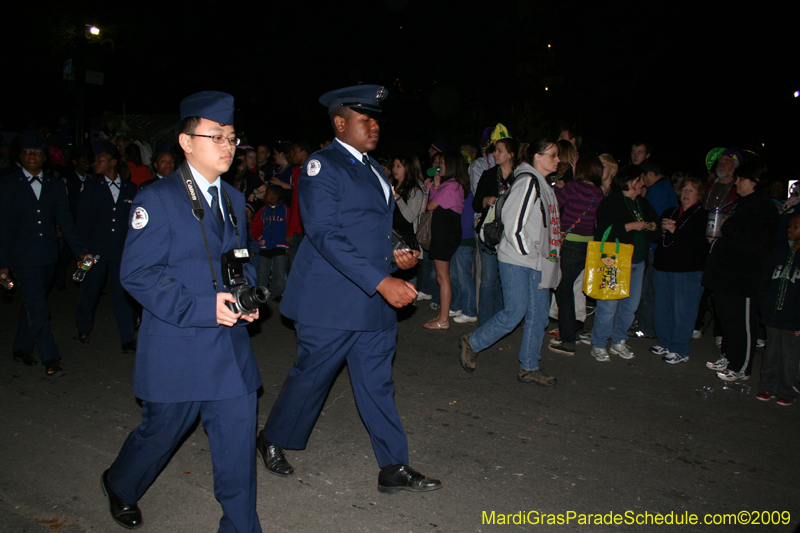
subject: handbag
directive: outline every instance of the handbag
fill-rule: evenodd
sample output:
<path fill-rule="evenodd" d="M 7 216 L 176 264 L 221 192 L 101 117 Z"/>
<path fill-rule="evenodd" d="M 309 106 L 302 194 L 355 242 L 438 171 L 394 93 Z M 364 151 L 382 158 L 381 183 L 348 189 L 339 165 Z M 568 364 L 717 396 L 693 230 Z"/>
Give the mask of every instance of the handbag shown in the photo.
<path fill-rule="evenodd" d="M 630 297 L 630 282 L 633 251 L 633 244 L 620 244 L 618 238 L 614 244 L 606 242 L 613 226 L 609 226 L 605 231 L 600 242 L 592 241 L 588 243 L 583 286 L 583 291 L 589 296 L 598 300 L 615 300 Z"/>
<path fill-rule="evenodd" d="M 432 224 L 433 212 L 425 211 L 420 215 L 419 222 L 416 232 L 416 238 L 418 243 L 424 250 L 428 250 L 431 243 L 432 230 L 431 228 Z"/>

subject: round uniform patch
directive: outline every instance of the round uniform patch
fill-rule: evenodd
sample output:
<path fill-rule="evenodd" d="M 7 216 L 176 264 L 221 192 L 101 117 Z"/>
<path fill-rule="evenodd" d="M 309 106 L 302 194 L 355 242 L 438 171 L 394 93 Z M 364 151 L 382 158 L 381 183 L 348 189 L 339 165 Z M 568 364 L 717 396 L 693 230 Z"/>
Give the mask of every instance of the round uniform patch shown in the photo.
<path fill-rule="evenodd" d="M 147 224 L 149 220 L 149 216 L 147 212 L 143 207 L 139 206 L 134 211 L 131 224 L 132 228 L 138 230 L 144 228 Z"/>
<path fill-rule="evenodd" d="M 321 162 L 315 159 L 313 159 L 308 162 L 307 169 L 307 174 L 310 176 L 315 176 L 319 173 L 321 169 Z"/>

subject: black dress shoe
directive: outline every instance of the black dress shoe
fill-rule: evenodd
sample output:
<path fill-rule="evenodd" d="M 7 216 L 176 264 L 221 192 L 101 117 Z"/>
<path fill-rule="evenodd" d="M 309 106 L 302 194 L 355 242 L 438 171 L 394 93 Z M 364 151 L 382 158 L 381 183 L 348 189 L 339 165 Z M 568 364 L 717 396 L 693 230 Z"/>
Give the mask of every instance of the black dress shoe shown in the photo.
<path fill-rule="evenodd" d="M 60 363 L 60 359 L 55 361 L 50 361 L 45 364 L 46 377 L 52 379 L 56 379 L 62 377 L 66 375 L 63 365 Z"/>
<path fill-rule="evenodd" d="M 266 440 L 260 432 L 257 436 L 256 447 L 257 451 L 260 455 L 268 472 L 283 477 L 291 475 L 294 471 L 293 467 L 285 458 L 283 449 L 267 440 Z"/>
<path fill-rule="evenodd" d="M 134 340 L 135 341 L 130 341 L 122 344 L 121 347 L 122 354 L 135 354 L 136 350 L 136 341 Z"/>
<path fill-rule="evenodd" d="M 409 466 L 405 465 L 391 465 L 381 469 L 379 476 L 378 491 L 384 493 L 392 493 L 401 490 L 405 490 L 417 492 L 422 492 L 436 490 L 442 488 L 441 482 L 437 479 L 430 478 L 418 472 Z"/>
<path fill-rule="evenodd" d="M 13 352 L 13 359 L 24 364 L 28 366 L 34 366 L 38 364 L 38 362 L 31 354 L 24 350 L 17 350 Z"/>
<path fill-rule="evenodd" d="M 135 529 L 140 528 L 143 522 L 141 512 L 137 505 L 129 503 L 121 499 L 111 490 L 108 479 L 109 469 L 106 469 L 101 476 L 101 486 L 104 493 L 108 500 L 110 514 L 116 523 L 128 529 Z"/>
<path fill-rule="evenodd" d="M 78 341 L 83 345 L 87 345 L 87 347 L 90 343 L 90 333 L 86 333 L 78 332 Z"/>

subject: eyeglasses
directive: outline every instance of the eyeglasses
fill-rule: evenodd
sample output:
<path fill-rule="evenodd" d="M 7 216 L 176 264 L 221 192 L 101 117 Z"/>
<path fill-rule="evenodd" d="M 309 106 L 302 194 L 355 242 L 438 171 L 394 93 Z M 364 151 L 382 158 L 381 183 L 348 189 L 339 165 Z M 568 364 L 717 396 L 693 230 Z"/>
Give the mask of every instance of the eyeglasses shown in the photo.
<path fill-rule="evenodd" d="M 222 144 L 226 141 L 235 146 L 239 146 L 241 139 L 237 137 L 227 137 L 220 135 L 206 135 L 189 133 L 188 136 L 204 137 L 212 139 L 213 142 L 217 144 Z"/>

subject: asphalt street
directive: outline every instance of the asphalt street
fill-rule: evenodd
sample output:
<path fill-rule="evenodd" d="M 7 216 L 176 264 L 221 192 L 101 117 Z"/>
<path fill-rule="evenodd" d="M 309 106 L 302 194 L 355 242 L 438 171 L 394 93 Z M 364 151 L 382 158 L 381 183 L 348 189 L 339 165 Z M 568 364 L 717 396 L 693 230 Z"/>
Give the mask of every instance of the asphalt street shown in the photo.
<path fill-rule="evenodd" d="M 670 367 L 646 349 L 656 341 L 630 340 L 636 358 L 626 361 L 614 356 L 609 364 L 595 361 L 584 344 L 573 358 L 543 350 L 542 368 L 559 380 L 550 388 L 516 382 L 520 328 L 479 355 L 477 371 L 469 375 L 458 364 L 458 337 L 475 326 L 451 323 L 450 331 L 429 331 L 421 326 L 435 314 L 424 306 L 401 321 L 394 370 L 397 405 L 408 435 L 412 467 L 443 481 L 442 491 L 383 495 L 376 491 L 378 468 L 368 436 L 358 414 L 346 369 L 341 372 L 329 395 L 306 450 L 286 452 L 296 471 L 290 478 L 275 477 L 258 464 L 258 511 L 264 531 L 322 532 L 639 531 L 800 531 L 800 452 L 800 404 L 789 407 L 756 400 L 760 354 L 747 391 L 725 390 L 705 362 L 719 357 L 710 333 L 693 343 L 690 362 Z M 99 484 L 101 472 L 111 464 L 128 433 L 139 423 L 141 409 L 132 393 L 133 356 L 122 356 L 108 289 L 100 304 L 90 347 L 78 344 L 74 323 L 77 287 L 50 294 L 53 330 L 68 374 L 49 382 L 41 365 L 27 368 L 11 359 L 20 299 L 0 304 L 0 420 L 0 532 L 122 532 L 111 519 Z M 206 434 L 198 424 L 139 503 L 145 520 L 141 532 L 215 532 L 222 511 L 213 494 L 212 468 Z M 259 425 L 264 423 L 295 356 L 294 332 L 272 302 L 251 336 L 264 384 L 259 400 Z M 711 387 L 713 398 L 700 398 L 697 389 Z M 621 524 L 586 524 L 586 520 L 616 521 Z M 675 525 L 696 516 L 698 525 Z M 733 515 L 750 525 L 730 525 Z M 705 519 L 728 525 L 702 525 Z M 656 525 L 658 518 L 674 523 Z"/>

